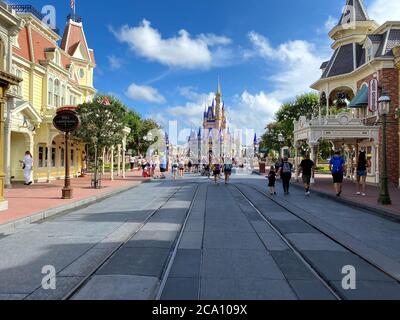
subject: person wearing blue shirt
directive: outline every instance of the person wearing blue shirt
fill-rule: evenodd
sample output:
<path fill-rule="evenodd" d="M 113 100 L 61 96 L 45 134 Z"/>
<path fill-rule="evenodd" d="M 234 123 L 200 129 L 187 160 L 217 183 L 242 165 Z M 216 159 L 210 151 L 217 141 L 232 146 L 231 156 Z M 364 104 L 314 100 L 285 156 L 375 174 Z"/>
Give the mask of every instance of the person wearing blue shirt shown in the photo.
<path fill-rule="evenodd" d="M 342 193 L 342 186 L 344 178 L 345 166 L 345 161 L 343 157 L 341 156 L 341 152 L 337 151 L 334 156 L 330 161 L 330 170 L 332 174 L 336 193 L 337 196 L 340 197 Z"/>

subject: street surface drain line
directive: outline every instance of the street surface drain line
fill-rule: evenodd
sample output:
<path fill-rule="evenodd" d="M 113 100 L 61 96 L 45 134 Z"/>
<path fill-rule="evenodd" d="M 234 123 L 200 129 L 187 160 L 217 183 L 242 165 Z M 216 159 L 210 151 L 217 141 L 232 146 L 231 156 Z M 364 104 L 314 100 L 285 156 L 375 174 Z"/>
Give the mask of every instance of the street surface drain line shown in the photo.
<path fill-rule="evenodd" d="M 267 219 L 253 203 L 240 189 L 237 185 L 233 185 L 237 190 L 250 205 L 260 216 L 276 233 L 285 243 L 295 254 L 301 261 L 312 273 L 329 291 L 337 300 L 344 300 L 328 283 L 319 273 L 303 256 L 287 238 Z"/>
<path fill-rule="evenodd" d="M 180 187 L 169 196 L 166 201 L 165 201 L 156 209 L 152 212 L 140 226 L 129 238 L 122 243 L 103 259 L 101 263 L 96 266 L 92 272 L 88 275 L 66 295 L 61 299 L 64 301 L 69 300 L 79 292 L 91 279 L 96 273 L 99 270 L 111 259 L 135 236 L 141 231 L 154 215 L 162 209 L 177 193 L 183 189 L 183 187 Z"/>
<path fill-rule="evenodd" d="M 305 219 L 286 207 L 282 204 L 254 186 L 255 185 L 245 185 L 254 190 L 284 209 L 310 226 L 324 235 L 337 244 L 344 248 L 358 257 L 370 265 L 374 267 L 396 282 L 398 284 L 400 284 L 400 280 L 399 277 L 385 270 L 380 266 L 366 257 L 365 257 L 357 252 L 352 248 L 346 244 L 344 244 L 337 239 L 333 236 L 322 230 L 318 227 L 309 222 Z M 313 215 L 302 208 L 295 206 L 300 210 L 304 211 L 308 214 Z"/>
<path fill-rule="evenodd" d="M 158 292 L 155 299 L 156 301 L 160 301 L 172 268 L 174 262 L 179 248 L 180 243 L 184 234 L 187 223 L 189 219 L 199 192 L 199 186 L 197 186 L 192 200 L 189 208 L 188 209 L 186 217 L 184 223 L 182 227 L 174 249 L 172 253 L 169 258 L 166 269 L 165 269 L 163 274 L 161 278 L 162 279 L 159 288 Z"/>

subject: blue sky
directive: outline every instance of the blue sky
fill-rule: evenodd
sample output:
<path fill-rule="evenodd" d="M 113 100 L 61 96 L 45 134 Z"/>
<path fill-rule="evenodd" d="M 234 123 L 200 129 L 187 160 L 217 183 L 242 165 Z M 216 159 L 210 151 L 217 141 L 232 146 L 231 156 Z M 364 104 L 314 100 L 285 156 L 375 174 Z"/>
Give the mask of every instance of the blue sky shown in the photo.
<path fill-rule="evenodd" d="M 97 65 L 95 76 L 95 86 L 101 92 L 112 93 L 146 117 L 150 117 L 164 124 L 171 120 L 177 120 L 180 127 L 196 127 L 200 124 L 205 102 L 211 104 L 212 93 L 216 90 L 218 76 L 221 80 L 224 99 L 229 111 L 228 117 L 232 127 L 254 129 L 260 134 L 281 103 L 309 90 L 309 85 L 320 77 L 319 65 L 330 56 L 330 40 L 326 34 L 341 12 L 346 0 L 296 0 L 280 1 L 258 0 L 124 0 L 104 1 L 76 0 L 77 14 L 83 17 L 84 26 L 89 46 L 95 50 Z M 381 22 L 400 17 L 400 1 L 384 0 L 369 0 L 365 2 L 371 17 Z M 40 9 L 49 3 L 57 8 L 57 25 L 63 30 L 65 18 L 69 12 L 69 0 L 43 0 L 16 1 L 12 3 L 31 4 Z"/>

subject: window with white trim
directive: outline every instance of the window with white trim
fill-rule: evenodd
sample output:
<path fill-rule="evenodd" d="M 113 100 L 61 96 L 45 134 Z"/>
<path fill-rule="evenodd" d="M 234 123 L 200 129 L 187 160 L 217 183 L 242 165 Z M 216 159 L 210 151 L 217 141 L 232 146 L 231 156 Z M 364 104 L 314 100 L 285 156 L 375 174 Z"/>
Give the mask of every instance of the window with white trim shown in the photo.
<path fill-rule="evenodd" d="M 49 79 L 48 88 L 48 105 L 53 106 L 53 94 L 54 86 L 54 82 L 52 78 Z"/>
<path fill-rule="evenodd" d="M 65 85 L 62 85 L 61 90 L 61 106 L 65 106 L 65 99 L 66 93 L 66 89 Z"/>
<path fill-rule="evenodd" d="M 54 82 L 54 104 L 56 108 L 60 107 L 60 82 L 57 78 Z"/>

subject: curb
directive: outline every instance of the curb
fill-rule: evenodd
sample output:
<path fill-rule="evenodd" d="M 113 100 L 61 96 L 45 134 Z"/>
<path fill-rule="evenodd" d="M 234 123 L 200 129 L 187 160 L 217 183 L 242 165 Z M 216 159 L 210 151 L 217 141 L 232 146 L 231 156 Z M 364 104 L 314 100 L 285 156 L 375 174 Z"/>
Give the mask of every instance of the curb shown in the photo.
<path fill-rule="evenodd" d="M 86 207 L 95 203 L 117 195 L 135 188 L 141 185 L 141 184 L 150 182 L 146 180 L 141 182 L 138 184 L 128 186 L 116 189 L 115 190 L 92 196 L 88 198 L 82 199 L 75 202 L 57 207 L 44 210 L 27 217 L 20 219 L 14 221 L 0 225 L 0 233 L 9 233 L 15 231 L 20 228 L 35 223 L 37 223 L 52 217 L 63 214 Z"/>
<path fill-rule="evenodd" d="M 339 198 L 335 196 L 328 194 L 324 192 L 313 189 L 313 193 L 323 198 L 329 199 L 339 203 L 346 204 L 352 207 L 366 211 L 371 214 L 387 219 L 398 222 L 400 222 L 400 215 L 395 213 L 390 210 L 386 210 L 381 208 L 377 208 L 357 202 L 343 198 Z M 292 186 L 298 189 L 303 189 L 303 186 L 297 184 L 291 183 Z"/>

